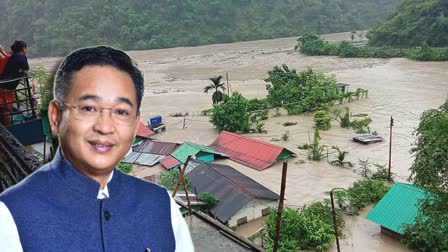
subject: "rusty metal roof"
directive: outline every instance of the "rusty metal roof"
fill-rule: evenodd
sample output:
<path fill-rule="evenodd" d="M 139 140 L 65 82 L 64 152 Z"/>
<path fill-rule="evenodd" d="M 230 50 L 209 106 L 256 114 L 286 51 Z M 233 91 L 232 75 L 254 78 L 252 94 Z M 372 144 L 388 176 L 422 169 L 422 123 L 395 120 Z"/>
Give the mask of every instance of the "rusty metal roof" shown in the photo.
<path fill-rule="evenodd" d="M 146 153 L 160 155 L 168 155 L 172 153 L 180 144 L 171 142 L 167 142 L 155 141 L 147 139 L 135 148 L 134 147 L 134 151 L 142 153 Z"/>
<path fill-rule="evenodd" d="M 136 135 L 142 137 L 147 138 L 152 135 L 156 133 L 155 132 L 148 128 L 145 124 L 140 121 L 139 122 L 137 133 Z"/>
<path fill-rule="evenodd" d="M 236 170 L 230 166 L 203 162 L 195 160 L 193 162 L 198 162 L 199 165 L 187 172 L 187 176 L 191 182 L 194 193 L 207 192 L 211 192 L 219 199 L 219 203 L 211 210 L 220 221 L 225 222 L 229 220 L 232 216 L 247 204 L 257 198 L 272 200 L 276 200 L 280 197 L 278 195 L 252 179 Z"/>
<path fill-rule="evenodd" d="M 234 161 L 258 170 L 263 170 L 271 166 L 276 161 L 280 159 L 295 156 L 295 153 L 283 147 L 275 145 L 245 136 L 226 131 L 222 131 L 218 137 L 210 146 L 211 147 L 216 150 L 224 153 L 228 155 L 230 159 Z"/>
<path fill-rule="evenodd" d="M 176 167 L 182 164 L 182 162 L 181 162 L 172 156 L 170 155 L 168 155 L 163 158 L 159 160 L 160 164 L 165 168 L 167 169 L 171 169 Z"/>

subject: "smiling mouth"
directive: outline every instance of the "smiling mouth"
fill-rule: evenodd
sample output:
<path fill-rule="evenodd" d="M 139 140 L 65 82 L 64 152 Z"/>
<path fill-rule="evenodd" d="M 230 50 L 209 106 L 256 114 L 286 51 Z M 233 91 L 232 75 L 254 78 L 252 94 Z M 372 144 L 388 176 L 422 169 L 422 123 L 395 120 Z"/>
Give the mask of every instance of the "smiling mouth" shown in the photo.
<path fill-rule="evenodd" d="M 90 142 L 89 143 L 93 148 L 96 152 L 103 153 L 107 152 L 111 150 L 113 146 L 113 144 L 107 143 Z"/>

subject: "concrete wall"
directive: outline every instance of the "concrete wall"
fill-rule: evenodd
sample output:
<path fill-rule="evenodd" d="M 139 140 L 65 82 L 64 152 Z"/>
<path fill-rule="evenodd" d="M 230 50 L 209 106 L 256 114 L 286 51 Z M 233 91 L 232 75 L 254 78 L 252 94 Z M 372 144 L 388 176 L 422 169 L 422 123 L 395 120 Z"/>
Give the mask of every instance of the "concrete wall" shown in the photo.
<path fill-rule="evenodd" d="M 241 209 L 229 219 L 228 223 L 229 227 L 234 227 L 238 226 L 238 220 L 243 218 L 246 217 L 247 222 L 262 217 L 262 210 L 267 208 L 276 207 L 277 207 L 278 203 L 277 201 L 268 200 L 262 199 L 257 199 L 250 202 L 244 207 Z M 239 225 L 244 224 L 243 222 Z"/>

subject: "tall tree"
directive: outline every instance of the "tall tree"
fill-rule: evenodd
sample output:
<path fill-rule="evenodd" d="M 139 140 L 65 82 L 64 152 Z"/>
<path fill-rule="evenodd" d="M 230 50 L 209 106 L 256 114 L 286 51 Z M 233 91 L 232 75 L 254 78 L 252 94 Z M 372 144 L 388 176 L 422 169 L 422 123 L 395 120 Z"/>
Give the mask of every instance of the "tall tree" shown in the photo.
<path fill-rule="evenodd" d="M 417 140 L 414 147 L 411 152 L 415 155 L 415 159 L 410 169 L 411 173 L 410 180 L 417 184 L 427 188 L 427 196 L 420 204 L 419 212 L 416 219 L 415 224 L 405 227 L 404 242 L 411 248 L 417 251 L 448 251 L 448 233 L 446 232 L 448 225 L 448 123 L 448 100 L 438 109 L 434 109 L 424 112 L 421 118 L 421 121 L 416 131 Z"/>
<path fill-rule="evenodd" d="M 215 90 L 212 96 L 212 100 L 214 105 L 216 105 L 223 100 L 223 95 L 222 91 L 225 91 L 224 83 L 221 82 L 223 76 L 219 75 L 220 76 L 217 76 L 209 78 L 209 79 L 212 83 L 204 87 L 204 92 L 207 93 L 211 90 Z"/>

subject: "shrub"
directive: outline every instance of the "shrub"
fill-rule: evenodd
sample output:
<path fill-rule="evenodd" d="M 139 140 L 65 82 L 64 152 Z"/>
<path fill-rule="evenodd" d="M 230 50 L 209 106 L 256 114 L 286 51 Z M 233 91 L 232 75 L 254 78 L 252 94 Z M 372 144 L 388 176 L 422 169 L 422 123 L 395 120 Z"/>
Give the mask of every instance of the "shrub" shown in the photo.
<path fill-rule="evenodd" d="M 211 209 L 215 207 L 219 202 L 219 201 L 213 193 L 209 192 L 202 192 L 198 194 L 200 200 L 205 202 L 206 204 L 207 202 L 207 209 Z"/>
<path fill-rule="evenodd" d="M 319 161 L 323 158 L 324 146 L 321 146 L 319 141 L 320 139 L 320 137 L 319 132 L 317 128 L 315 128 L 314 131 L 313 143 L 309 149 L 308 154 L 308 159 L 315 161 Z"/>
<path fill-rule="evenodd" d="M 125 173 L 129 173 L 132 169 L 133 165 L 129 163 L 120 162 L 117 166 L 117 170 L 118 169 Z"/>
<path fill-rule="evenodd" d="M 233 132 L 248 132 L 250 128 L 249 118 L 249 114 L 247 110 L 247 101 L 239 92 L 234 92 L 231 97 L 225 95 L 222 103 L 214 107 L 212 112 L 211 123 L 220 130 L 225 130 Z"/>
<path fill-rule="evenodd" d="M 179 180 L 180 176 L 180 172 L 179 169 L 175 169 L 174 167 L 174 169 L 160 173 L 160 184 L 169 190 L 173 191 L 174 190 L 176 185 Z M 184 176 L 184 179 L 187 185 L 187 189 L 190 189 L 191 187 L 191 183 L 188 179 L 188 178 Z"/>
<path fill-rule="evenodd" d="M 370 133 L 370 131 L 369 124 L 373 121 L 368 117 L 366 117 L 362 119 L 357 119 L 350 122 L 352 123 L 350 123 L 353 130 L 355 130 L 355 132 L 360 134 L 365 133 Z"/>
<path fill-rule="evenodd" d="M 385 180 L 367 179 L 358 181 L 354 182 L 352 186 L 346 190 L 338 190 L 334 191 L 334 195 L 335 201 L 339 208 L 347 214 L 350 215 L 358 215 L 360 210 L 369 205 L 378 202 L 387 192 L 390 188 L 391 185 Z"/>
<path fill-rule="evenodd" d="M 284 250 L 279 251 L 313 250 L 323 251 L 328 249 L 334 241 L 334 233 L 333 222 L 330 208 L 327 202 L 316 202 L 299 209 L 295 209 L 285 208 L 282 214 L 281 222 L 280 239 L 279 244 Z M 267 229 L 267 249 L 272 249 L 273 243 L 275 236 L 275 223 L 277 212 L 272 210 L 266 221 Z M 343 225 L 342 216 L 340 211 L 336 211 L 338 228 L 342 229 Z"/>
<path fill-rule="evenodd" d="M 331 123 L 330 125 L 331 119 L 325 110 L 318 110 L 314 115 L 314 117 L 315 127 L 319 129 L 320 130 L 327 130 L 331 128 Z"/>
<path fill-rule="evenodd" d="M 349 161 L 345 161 L 346 155 L 350 152 L 346 151 L 341 151 L 339 147 L 335 146 L 332 146 L 332 149 L 337 151 L 337 158 L 334 160 L 330 161 L 330 164 L 337 166 L 344 167 L 353 167 L 353 164 Z"/>

